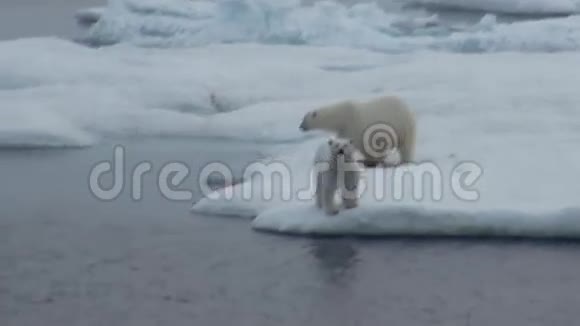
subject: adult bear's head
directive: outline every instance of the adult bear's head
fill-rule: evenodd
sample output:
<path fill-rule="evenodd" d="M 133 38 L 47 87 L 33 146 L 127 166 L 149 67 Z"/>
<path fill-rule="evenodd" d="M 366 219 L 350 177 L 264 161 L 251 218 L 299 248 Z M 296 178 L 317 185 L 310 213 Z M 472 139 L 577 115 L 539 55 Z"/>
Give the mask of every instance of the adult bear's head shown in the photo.
<path fill-rule="evenodd" d="M 315 109 L 315 111 L 307 112 L 309 113 L 305 114 L 299 127 L 302 131 L 306 131 L 314 129 L 318 129 L 316 128 L 319 127 L 320 122 L 318 120 L 318 113 Z"/>
<path fill-rule="evenodd" d="M 354 109 L 354 105 L 350 101 L 346 101 L 319 108 L 305 114 L 299 127 L 302 131 L 317 130 L 321 130 L 337 132 L 346 124 L 347 124 L 352 117 L 352 110 Z"/>

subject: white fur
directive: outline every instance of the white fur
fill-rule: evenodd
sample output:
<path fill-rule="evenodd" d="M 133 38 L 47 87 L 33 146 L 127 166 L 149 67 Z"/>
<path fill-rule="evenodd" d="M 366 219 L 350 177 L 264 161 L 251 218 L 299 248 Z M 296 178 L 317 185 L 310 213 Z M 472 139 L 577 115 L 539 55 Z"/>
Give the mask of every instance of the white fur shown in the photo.
<path fill-rule="evenodd" d="M 305 115 L 300 128 L 306 131 L 315 129 L 335 132 L 338 137 L 353 140 L 354 146 L 364 155 L 365 161 L 383 164 L 390 148 L 386 148 L 384 153 L 377 157 L 366 151 L 364 133 L 369 127 L 382 123 L 387 124 L 395 132 L 397 142 L 396 146 L 399 152 L 401 164 L 413 162 L 415 153 L 416 131 L 416 124 L 415 117 L 408 106 L 399 98 L 395 96 L 384 96 L 364 102 L 345 101 L 326 106 L 310 112 Z"/>
<path fill-rule="evenodd" d="M 336 193 L 340 190 L 344 207 L 348 209 L 353 208 L 358 206 L 358 185 L 360 177 L 360 167 L 356 161 L 360 159 L 360 155 L 351 141 L 344 139 L 338 139 L 330 138 L 328 142 L 324 142 L 318 149 L 315 156 L 316 180 L 316 204 L 318 208 L 325 210 L 326 214 L 330 215 L 334 215 L 339 212 L 339 208 L 335 202 Z"/>

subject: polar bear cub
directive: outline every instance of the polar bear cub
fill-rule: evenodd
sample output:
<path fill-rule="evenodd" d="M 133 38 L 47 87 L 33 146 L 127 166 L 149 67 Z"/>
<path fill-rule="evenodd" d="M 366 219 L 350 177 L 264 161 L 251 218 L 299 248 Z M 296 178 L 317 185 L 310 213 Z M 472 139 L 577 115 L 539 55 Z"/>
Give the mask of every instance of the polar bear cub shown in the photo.
<path fill-rule="evenodd" d="M 336 138 L 330 138 L 328 141 L 321 144 L 316 153 L 314 163 L 315 163 L 316 183 L 316 206 L 324 211 L 329 215 L 334 215 L 339 212 L 339 208 L 335 202 L 336 193 L 340 192 L 343 204 L 345 208 L 350 209 L 358 206 L 358 187 L 361 169 L 359 162 L 361 161 L 362 156 L 358 151 L 351 140 Z"/>

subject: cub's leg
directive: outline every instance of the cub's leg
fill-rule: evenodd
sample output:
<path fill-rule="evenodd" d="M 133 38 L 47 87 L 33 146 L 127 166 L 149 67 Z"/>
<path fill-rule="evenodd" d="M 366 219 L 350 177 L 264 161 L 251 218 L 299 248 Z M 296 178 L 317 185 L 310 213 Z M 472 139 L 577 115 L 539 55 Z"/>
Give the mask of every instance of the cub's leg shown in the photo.
<path fill-rule="evenodd" d="M 354 208 L 358 206 L 358 196 L 359 198 L 358 188 L 360 176 L 360 171 L 348 171 L 344 173 L 344 186 L 341 190 L 342 198 L 345 208 L 349 209 Z"/>
<path fill-rule="evenodd" d="M 329 171 L 324 173 L 323 178 L 323 204 L 325 211 L 327 215 L 336 215 L 339 211 L 338 207 L 336 207 L 335 202 L 335 196 L 337 189 L 337 175 L 336 171 Z"/>
<path fill-rule="evenodd" d="M 317 171 L 315 196 L 316 206 L 320 209 L 324 208 L 323 207 L 324 195 L 324 181 L 323 183 L 324 178 L 323 173 L 325 173 L 321 171 Z"/>

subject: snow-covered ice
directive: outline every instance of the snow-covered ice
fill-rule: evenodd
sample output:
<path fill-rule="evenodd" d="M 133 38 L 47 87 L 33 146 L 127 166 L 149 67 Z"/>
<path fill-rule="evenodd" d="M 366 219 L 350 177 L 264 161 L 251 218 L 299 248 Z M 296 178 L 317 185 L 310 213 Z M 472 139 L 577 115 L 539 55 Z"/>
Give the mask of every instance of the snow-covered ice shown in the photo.
<path fill-rule="evenodd" d="M 157 49 L 145 50 L 122 45 L 95 50 L 63 40 L 53 39 L 27 39 L 0 43 L 0 111 L 5 118 L 0 121 L 0 146 L 17 141 L 9 131 L 35 127 L 38 138 L 44 132 L 48 138 L 56 139 L 51 135 L 61 135 L 62 147 L 85 143 L 87 133 L 97 140 L 102 137 L 162 136 L 238 138 L 261 141 L 294 140 L 302 137 L 295 128 L 279 118 L 284 115 L 295 118 L 310 107 L 306 103 L 308 99 L 320 102 L 320 98 L 336 97 L 336 94 L 352 95 L 380 90 L 383 86 L 382 79 L 368 79 L 360 72 L 384 64 L 384 58 L 375 54 L 345 49 L 296 48 L 289 46 L 242 45 L 236 46 L 218 45 L 199 48 L 168 51 Z M 353 70 L 346 79 L 337 80 L 336 76 L 344 74 L 340 69 Z M 40 119 L 43 115 L 51 118 Z"/>
<path fill-rule="evenodd" d="M 386 12 L 375 4 L 364 3 L 348 6 L 330 1 L 322 1 L 306 6 L 298 0 L 267 1 L 263 0 L 231 0 L 209 1 L 112 0 L 102 13 L 98 22 L 91 27 L 85 41 L 95 45 L 123 42 L 142 46 L 171 47 L 197 46 L 218 43 L 235 43 L 252 42 L 256 43 L 354 47 L 391 53 L 397 53 L 429 49 L 436 50 L 462 52 L 530 51 L 543 52 L 580 50 L 580 16 L 574 16 L 533 21 L 466 26 L 458 26 L 437 20 L 433 17 L 415 13 Z M 531 11 L 545 14 L 566 11 L 574 12 L 574 3 L 567 0 L 552 1 L 548 0 L 514 1 L 484 1 L 485 7 L 497 7 L 506 11 Z M 443 4 L 467 5 L 468 1 L 439 1 Z"/>
<path fill-rule="evenodd" d="M 576 137 L 576 112 L 578 75 L 570 68 L 578 64 L 577 53 L 543 54 L 521 54 L 513 53 L 466 56 L 458 54 L 421 52 L 412 54 L 388 55 L 344 48 L 254 45 L 216 45 L 187 49 L 143 49 L 122 45 L 94 50 L 59 39 L 28 39 L 0 43 L 0 101 L 3 117 L 0 126 L 3 131 L 0 145 L 15 141 L 7 131 L 32 127 L 30 120 L 39 120 L 37 134 L 45 132 L 48 136 L 70 132 L 62 135 L 63 145 L 86 144 L 87 134 L 96 140 L 102 137 L 165 136 L 234 138 L 268 142 L 301 140 L 305 137 L 295 127 L 304 112 L 322 104 L 348 97 L 365 97 L 395 92 L 407 99 L 417 108 L 426 137 L 431 142 L 438 136 L 437 128 L 471 133 L 474 125 L 499 136 L 488 137 L 490 142 L 505 134 L 533 143 L 538 131 L 546 133 L 542 138 L 558 137 L 568 141 Z M 451 119 L 461 119 L 465 122 L 451 123 Z M 35 119 L 39 116 L 51 117 L 46 119 Z M 553 128 L 554 123 L 564 128 Z"/>

